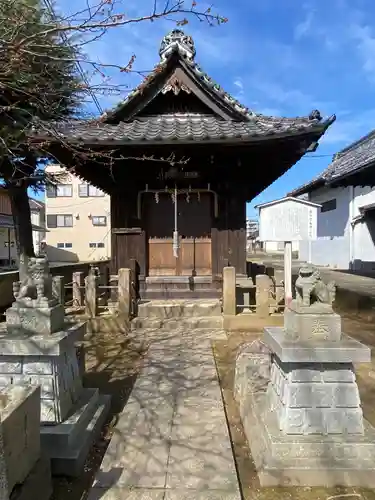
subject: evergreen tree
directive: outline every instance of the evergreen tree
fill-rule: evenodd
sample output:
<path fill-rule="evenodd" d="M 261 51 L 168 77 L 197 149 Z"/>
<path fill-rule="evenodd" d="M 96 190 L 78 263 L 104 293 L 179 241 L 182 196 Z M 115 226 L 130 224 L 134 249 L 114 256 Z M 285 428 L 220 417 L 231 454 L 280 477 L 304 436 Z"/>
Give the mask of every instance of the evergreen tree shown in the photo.
<path fill-rule="evenodd" d="M 31 220 L 28 195 L 28 188 L 40 186 L 44 181 L 44 174 L 40 164 L 43 152 L 34 148 L 28 138 L 27 133 L 35 120 L 60 120 L 75 114 L 79 100 L 80 82 L 75 71 L 76 50 L 67 45 L 56 31 L 48 32 L 60 22 L 43 8 L 39 0 L 0 0 L 0 53 L 1 57 L 0 77 L 0 176 L 10 196 L 15 223 L 17 243 L 20 261 L 20 278 L 25 275 L 28 258 L 34 255 Z M 25 38 L 31 38 L 30 42 L 20 51 L 19 46 Z"/>

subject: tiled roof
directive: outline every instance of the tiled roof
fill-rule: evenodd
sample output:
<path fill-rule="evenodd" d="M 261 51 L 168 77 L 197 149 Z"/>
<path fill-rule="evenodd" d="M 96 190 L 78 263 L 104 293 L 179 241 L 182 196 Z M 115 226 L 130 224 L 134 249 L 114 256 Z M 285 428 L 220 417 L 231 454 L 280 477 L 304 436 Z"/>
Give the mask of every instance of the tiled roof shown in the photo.
<path fill-rule="evenodd" d="M 78 120 L 53 124 L 49 123 L 47 127 L 38 128 L 37 136 L 52 139 L 57 136 L 73 142 L 98 143 L 123 143 L 183 141 L 204 142 L 221 140 L 244 141 L 261 137 L 291 135 L 312 132 L 322 133 L 330 124 L 332 119 L 324 121 L 312 118 L 277 118 L 262 116 L 253 116 L 246 121 L 224 120 L 211 115 L 177 113 L 171 114 L 144 117 L 135 119 L 129 122 L 121 122 L 117 124 L 108 124 L 97 121 L 82 121 Z"/>
<path fill-rule="evenodd" d="M 144 92 L 144 89 L 150 85 L 156 78 L 161 73 L 167 68 L 169 60 L 177 53 L 183 66 L 189 71 L 212 93 L 222 100 L 241 116 L 246 117 L 255 116 L 254 112 L 250 110 L 227 92 L 207 74 L 199 64 L 195 60 L 195 51 L 193 39 L 181 30 L 175 29 L 166 35 L 162 40 L 159 53 L 162 59 L 147 76 L 141 84 L 130 92 L 124 100 L 119 102 L 117 106 L 110 111 L 104 113 L 101 118 L 105 121 L 129 103 L 135 98 Z"/>
<path fill-rule="evenodd" d="M 308 192 L 315 188 L 318 185 L 322 185 L 328 182 L 336 181 L 374 164 L 375 160 L 375 131 L 373 131 L 352 144 L 335 155 L 331 164 L 320 174 L 311 181 L 301 186 L 290 193 L 291 197 Z"/>

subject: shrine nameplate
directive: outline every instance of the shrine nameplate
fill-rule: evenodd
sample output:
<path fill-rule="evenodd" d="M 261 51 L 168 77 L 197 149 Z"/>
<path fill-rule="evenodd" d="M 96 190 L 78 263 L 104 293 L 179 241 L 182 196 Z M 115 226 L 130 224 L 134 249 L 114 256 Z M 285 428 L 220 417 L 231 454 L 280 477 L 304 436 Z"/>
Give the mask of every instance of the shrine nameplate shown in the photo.
<path fill-rule="evenodd" d="M 289 197 L 273 202 L 263 204 L 258 206 L 259 210 L 259 237 L 260 241 L 265 241 L 282 242 L 291 241 L 314 240 L 317 236 L 317 211 L 320 205 L 303 200 Z"/>

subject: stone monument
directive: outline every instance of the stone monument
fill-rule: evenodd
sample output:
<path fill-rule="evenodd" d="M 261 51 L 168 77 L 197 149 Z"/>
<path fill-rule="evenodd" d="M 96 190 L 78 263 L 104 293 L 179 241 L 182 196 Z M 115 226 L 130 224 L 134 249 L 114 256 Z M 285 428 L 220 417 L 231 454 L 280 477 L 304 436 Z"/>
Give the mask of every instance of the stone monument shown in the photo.
<path fill-rule="evenodd" d="M 341 332 L 341 317 L 333 311 L 332 305 L 335 297 L 335 283 L 325 284 L 321 279 L 319 271 L 311 266 L 301 268 L 295 287 L 296 296 L 285 311 L 283 327 L 265 327 L 263 341 L 272 354 L 267 356 L 271 360 L 270 378 L 266 391 L 250 390 L 244 395 L 237 391 L 244 428 L 258 472 L 262 486 L 283 485 L 330 486 L 338 485 L 375 487 L 375 430 L 363 417 L 360 399 L 353 363 L 371 362 L 371 352 L 369 348 Z"/>
<path fill-rule="evenodd" d="M 68 322 L 65 317 L 64 306 L 60 303 L 52 282 L 47 259 L 44 257 L 30 258 L 28 275 L 24 281 L 15 283 L 13 288 L 15 300 L 11 307 L 6 311 L 6 323 L 0 331 L 0 388 L 10 384 L 20 385 L 31 384 L 41 385 L 41 447 L 51 459 L 52 472 L 57 474 L 74 475 L 79 474 L 91 444 L 100 430 L 109 409 L 109 396 L 99 396 L 98 389 L 84 389 L 77 360 L 77 343 L 83 341 L 85 330 L 85 322 Z"/>

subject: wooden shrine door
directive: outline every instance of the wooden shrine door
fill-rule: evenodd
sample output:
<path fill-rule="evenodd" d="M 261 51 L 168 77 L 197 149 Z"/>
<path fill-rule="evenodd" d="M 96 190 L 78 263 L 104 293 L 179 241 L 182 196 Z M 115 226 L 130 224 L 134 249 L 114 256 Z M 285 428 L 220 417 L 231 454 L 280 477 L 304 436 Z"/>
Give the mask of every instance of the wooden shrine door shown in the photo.
<path fill-rule="evenodd" d="M 160 192 L 156 199 L 153 194 L 144 194 L 144 215 L 148 234 L 149 276 L 180 276 L 212 275 L 211 242 L 212 210 L 212 195 L 208 193 L 192 193 L 188 196 L 184 193 L 179 193 L 178 198 L 177 225 L 178 229 L 180 246 L 177 259 L 173 253 L 174 209 L 174 204 L 170 193 Z"/>

